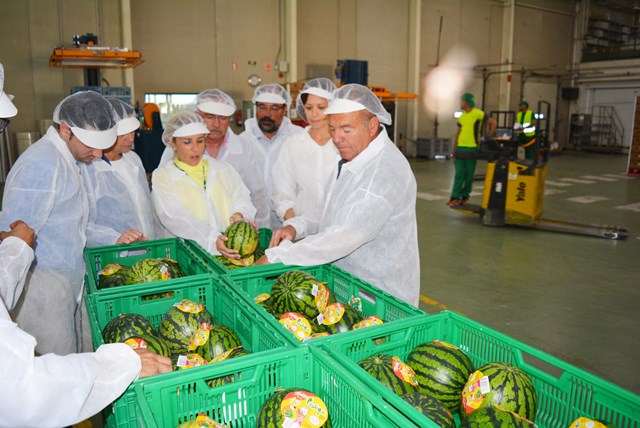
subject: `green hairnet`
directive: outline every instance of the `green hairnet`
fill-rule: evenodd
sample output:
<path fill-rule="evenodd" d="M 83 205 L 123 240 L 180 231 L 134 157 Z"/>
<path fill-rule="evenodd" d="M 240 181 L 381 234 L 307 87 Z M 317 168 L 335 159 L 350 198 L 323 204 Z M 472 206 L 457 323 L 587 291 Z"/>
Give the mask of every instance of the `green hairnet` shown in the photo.
<path fill-rule="evenodd" d="M 461 100 L 465 101 L 470 106 L 473 108 L 475 105 L 474 95 L 470 93 L 466 93 L 462 95 Z"/>

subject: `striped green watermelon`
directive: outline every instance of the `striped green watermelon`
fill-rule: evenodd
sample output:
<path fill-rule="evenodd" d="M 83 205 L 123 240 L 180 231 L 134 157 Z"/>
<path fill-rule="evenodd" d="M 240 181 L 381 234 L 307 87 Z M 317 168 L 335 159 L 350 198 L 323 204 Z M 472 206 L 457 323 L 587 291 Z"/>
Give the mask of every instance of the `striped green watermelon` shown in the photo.
<path fill-rule="evenodd" d="M 131 284 L 135 284 L 172 279 L 172 272 L 174 272 L 174 268 L 167 262 L 161 259 L 150 258 L 141 260 L 133 264 L 130 268 L 129 273 Z"/>
<path fill-rule="evenodd" d="M 115 287 L 129 284 L 130 278 L 129 268 L 117 263 L 111 263 L 103 267 L 105 268 L 98 272 L 98 281 L 97 288 L 99 289 Z"/>
<path fill-rule="evenodd" d="M 376 354 L 360 361 L 358 365 L 366 371 L 390 390 L 400 396 L 409 393 L 417 391 L 417 382 L 409 382 L 402 379 L 398 376 L 394 370 L 394 360 L 398 358 L 383 354 Z"/>
<path fill-rule="evenodd" d="M 227 269 L 228 270 L 232 270 L 237 269 L 243 267 L 243 266 L 232 263 L 231 260 L 223 256 L 219 255 L 215 255 L 214 258 L 224 265 Z"/>
<path fill-rule="evenodd" d="M 220 377 L 206 380 L 207 385 L 211 388 L 224 385 L 228 383 L 231 383 L 235 381 L 234 374 L 229 375 Z M 231 351 L 227 357 L 227 359 L 237 358 L 243 356 L 252 354 L 250 352 L 241 347 L 239 347 Z"/>
<path fill-rule="evenodd" d="M 460 428 L 485 428 L 490 427 L 513 428 L 528 428 L 535 427 L 535 425 L 513 413 L 508 411 L 501 410 L 493 406 L 488 406 L 474 411 L 466 416 L 462 421 Z"/>
<path fill-rule="evenodd" d="M 447 428 L 455 428 L 454 418 L 448 408 L 441 402 L 437 399 L 421 392 L 413 392 L 402 395 L 402 398 L 408 403 L 440 427 Z"/>
<path fill-rule="evenodd" d="M 265 249 L 261 246 L 259 245 L 256 249 L 254 253 L 254 256 L 256 260 L 265 255 Z"/>
<path fill-rule="evenodd" d="M 211 329 L 209 332 L 209 339 L 205 344 L 197 348 L 196 352 L 204 357 L 208 361 L 209 361 L 232 349 L 242 346 L 241 340 L 233 330 L 227 326 L 220 324 L 211 325 Z"/>
<path fill-rule="evenodd" d="M 223 234 L 228 238 L 226 245 L 229 249 L 238 251 L 241 257 L 244 258 L 253 255 L 258 245 L 259 241 L 258 232 L 254 226 L 244 221 L 239 221 L 230 225 Z"/>
<path fill-rule="evenodd" d="M 311 394 L 309 392 L 302 389 L 291 389 L 278 390 L 263 403 L 258 413 L 256 423 L 256 428 L 279 428 L 283 427 L 284 419 L 282 415 L 281 408 L 282 402 L 288 394 L 298 391 L 308 394 Z M 325 428 L 331 428 L 332 426 L 330 414 L 326 422 L 320 427 Z"/>
<path fill-rule="evenodd" d="M 458 411 L 461 400 L 461 393 L 470 375 L 473 371 L 473 366 L 469 357 L 461 350 L 446 343 L 438 341 L 433 341 L 419 345 L 413 349 L 405 361 L 414 371 L 420 385 L 419 390 L 440 400 L 452 413 Z"/>
<path fill-rule="evenodd" d="M 270 300 L 272 300 L 271 304 L 274 310 L 278 313 L 296 312 L 304 316 L 308 319 L 313 320 L 319 315 L 319 311 L 329 304 L 335 302 L 333 294 L 327 287 L 307 272 L 296 270 L 292 270 L 282 274 L 277 278 L 272 287 Z"/>
<path fill-rule="evenodd" d="M 343 305 L 339 303 L 334 303 L 326 307 L 325 310 L 331 306 L 340 305 L 344 308 L 344 312 L 341 318 L 337 323 L 329 325 L 324 325 L 324 330 L 332 334 L 340 333 L 351 330 L 353 326 L 362 320 L 362 317 L 359 312 L 349 305 Z"/>
<path fill-rule="evenodd" d="M 487 377 L 490 387 L 490 391 L 482 396 L 482 400 L 479 404 L 480 408 L 497 405 L 502 409 L 513 412 L 530 421 L 535 421 L 537 402 L 537 395 L 533 384 L 529 376 L 519 368 L 505 363 L 491 362 L 481 367 L 471 375 L 463 391 L 461 407 L 461 418 L 465 417 L 474 410 L 469 402 L 475 398 L 468 392 L 473 390 L 473 385 L 483 377 Z"/>
<path fill-rule="evenodd" d="M 188 347 L 191 340 L 203 323 L 207 323 L 210 327 L 214 325 L 214 318 L 204 306 L 186 299 L 171 307 L 165 314 L 162 319 L 158 328 L 158 333 L 160 337 L 164 339 L 173 355 L 185 354 L 194 351 L 189 351 Z M 195 313 L 190 312 L 188 307 L 203 307 L 199 312 Z"/>
<path fill-rule="evenodd" d="M 156 330 L 148 319 L 140 315 L 136 314 L 123 313 L 112 319 L 104 328 L 102 332 L 105 343 L 118 343 L 132 337 L 137 337 L 144 335 L 155 334 Z"/>
<path fill-rule="evenodd" d="M 171 278 L 174 279 L 174 278 L 178 278 L 186 276 L 184 272 L 179 265 L 179 264 L 176 260 L 168 258 L 162 258 L 161 260 L 166 263 L 169 269 Z"/>

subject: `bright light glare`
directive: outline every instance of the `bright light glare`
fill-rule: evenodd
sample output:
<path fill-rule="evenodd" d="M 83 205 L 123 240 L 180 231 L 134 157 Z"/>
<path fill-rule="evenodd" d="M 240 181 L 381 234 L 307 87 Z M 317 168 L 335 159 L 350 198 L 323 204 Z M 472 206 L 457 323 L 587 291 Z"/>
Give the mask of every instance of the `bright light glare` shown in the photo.
<path fill-rule="evenodd" d="M 545 115 L 541 113 L 537 113 L 534 115 L 535 119 L 544 119 Z"/>
<path fill-rule="evenodd" d="M 455 113 L 454 111 L 453 117 L 457 119 L 461 117 L 463 113 L 462 111 L 456 111 Z"/>

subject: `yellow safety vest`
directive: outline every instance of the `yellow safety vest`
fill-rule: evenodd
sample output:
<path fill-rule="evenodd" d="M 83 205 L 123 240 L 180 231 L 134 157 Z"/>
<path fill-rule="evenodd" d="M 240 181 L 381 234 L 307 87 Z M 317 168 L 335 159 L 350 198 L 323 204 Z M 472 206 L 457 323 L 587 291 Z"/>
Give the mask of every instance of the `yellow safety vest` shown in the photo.
<path fill-rule="evenodd" d="M 525 131 L 523 132 L 525 136 L 530 137 L 535 136 L 535 126 L 532 124 L 535 119 L 535 115 L 533 111 L 529 109 L 523 112 L 521 111 L 517 113 L 516 118 L 516 122 L 522 125 Z"/>

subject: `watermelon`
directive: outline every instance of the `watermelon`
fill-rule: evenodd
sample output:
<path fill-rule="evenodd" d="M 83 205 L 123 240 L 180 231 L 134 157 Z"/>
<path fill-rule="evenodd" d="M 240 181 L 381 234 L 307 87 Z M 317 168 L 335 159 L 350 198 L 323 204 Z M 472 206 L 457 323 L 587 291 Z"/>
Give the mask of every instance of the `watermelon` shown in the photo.
<path fill-rule="evenodd" d="M 185 275 L 184 271 L 180 268 L 179 263 L 175 260 L 168 258 L 159 259 L 166 263 L 170 273 L 171 278 L 177 278 L 184 277 Z"/>
<path fill-rule="evenodd" d="M 437 399 L 421 392 L 413 392 L 402 395 L 403 399 L 421 413 L 435 423 L 440 427 L 449 428 L 455 428 L 454 418 L 448 408 L 441 402 Z"/>
<path fill-rule="evenodd" d="M 255 260 L 257 260 L 265 255 L 265 249 L 261 247 L 263 246 L 258 246 L 254 253 Z"/>
<path fill-rule="evenodd" d="M 241 257 L 244 258 L 253 255 L 259 243 L 258 232 L 254 226 L 244 221 L 239 221 L 230 225 L 223 234 L 229 239 L 226 242 L 227 248 L 238 251 Z"/>
<path fill-rule="evenodd" d="M 211 388 L 224 385 L 224 384 L 231 383 L 235 381 L 233 373 L 229 375 L 220 377 L 212 379 L 206 380 L 207 385 Z M 229 354 L 226 359 L 238 358 L 239 357 L 252 354 L 250 352 L 241 347 L 239 347 L 233 350 Z"/>
<path fill-rule="evenodd" d="M 214 256 L 214 258 L 224 265 L 227 269 L 228 270 L 232 270 L 237 269 L 243 267 L 243 266 L 232 263 L 231 260 L 225 257 L 220 255 L 218 255 Z"/>
<path fill-rule="evenodd" d="M 535 425 L 513 413 L 508 411 L 501 410 L 493 406 L 488 406 L 474 411 L 466 416 L 462 421 L 459 428 L 483 428 L 490 427 L 513 428 L 530 428 L 535 427 Z"/>
<path fill-rule="evenodd" d="M 98 272 L 98 280 L 97 289 L 109 288 L 124 285 L 128 285 L 130 279 L 129 268 L 117 263 L 111 263 L 103 267 L 105 268 Z"/>
<path fill-rule="evenodd" d="M 352 307 L 349 305 L 343 305 L 339 303 L 334 303 L 327 306 L 323 312 L 324 313 L 331 307 L 340 305 L 344 310 L 342 316 L 339 321 L 334 324 L 324 325 L 325 331 L 334 334 L 340 333 L 351 330 L 353 326 L 362 320 L 362 316 Z"/>
<path fill-rule="evenodd" d="M 463 390 L 461 409 L 461 417 L 463 418 L 477 408 L 498 405 L 501 409 L 513 412 L 530 421 L 535 421 L 537 402 L 537 395 L 533 383 L 527 374 L 517 367 L 505 363 L 491 362 L 481 367 L 471 375 Z M 480 392 L 478 387 L 477 395 L 473 387 L 484 377 L 488 378 L 490 391 L 482 396 L 477 396 Z"/>
<path fill-rule="evenodd" d="M 405 381 L 398 376 L 394 370 L 394 360 L 400 361 L 395 357 L 384 354 L 376 354 L 360 361 L 358 365 L 366 371 L 390 390 L 400 396 L 409 393 L 414 392 L 418 390 L 418 385 L 416 381 Z"/>
<path fill-rule="evenodd" d="M 405 361 L 414 371 L 420 386 L 418 390 L 440 400 L 452 413 L 458 411 L 461 400 L 461 393 L 470 375 L 473 371 L 473 366 L 469 357 L 460 349 L 439 341 L 433 341 L 419 345 L 413 349 Z"/>
<path fill-rule="evenodd" d="M 214 325 L 214 318 L 203 305 L 185 299 L 170 308 L 163 317 L 158 328 L 159 336 L 164 339 L 173 355 L 185 354 L 191 352 L 188 348 L 191 340 L 203 323 L 207 323 L 210 327 Z"/>
<path fill-rule="evenodd" d="M 271 304 L 274 310 L 278 313 L 296 312 L 311 320 L 315 319 L 326 305 L 335 302 L 333 295 L 327 287 L 310 274 L 299 270 L 292 270 L 284 273 L 277 278 L 272 287 L 270 300 L 272 300 Z M 322 295 L 316 296 L 319 291 Z"/>
<path fill-rule="evenodd" d="M 310 392 L 300 389 L 292 389 L 278 390 L 263 403 L 258 413 L 256 423 L 256 428 L 281 428 L 284 423 L 284 418 L 281 410 L 282 402 L 288 394 L 298 391 L 307 394 L 311 394 Z M 328 418 L 325 423 L 319 426 L 323 428 L 332 428 L 330 414 Z"/>
<path fill-rule="evenodd" d="M 155 334 L 156 332 L 150 321 L 146 318 L 140 315 L 123 313 L 112 319 L 104 328 L 102 334 L 106 343 L 117 343 L 122 342 L 129 338 Z"/>
<path fill-rule="evenodd" d="M 140 260 L 132 265 L 129 270 L 130 282 L 132 284 L 137 284 L 149 282 L 166 280 L 172 278 L 172 272 L 174 272 L 174 268 L 164 260 L 160 259 L 149 258 L 147 259 Z"/>
<path fill-rule="evenodd" d="M 209 361 L 232 349 L 242 346 L 240 339 L 232 329 L 222 324 L 216 324 L 211 326 L 211 330 L 209 332 L 209 338 L 205 344 L 197 348 L 196 352 L 204 357 L 208 361 Z"/>

